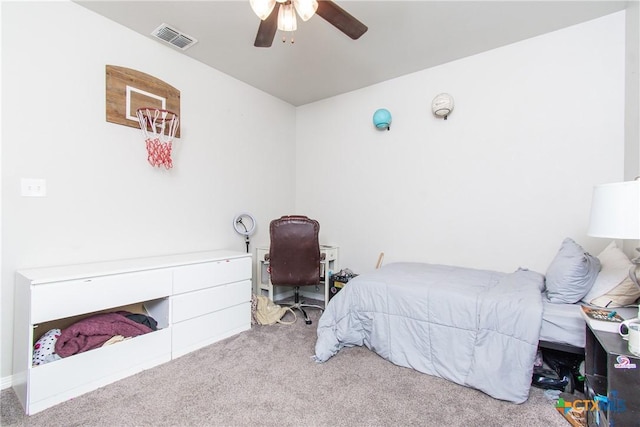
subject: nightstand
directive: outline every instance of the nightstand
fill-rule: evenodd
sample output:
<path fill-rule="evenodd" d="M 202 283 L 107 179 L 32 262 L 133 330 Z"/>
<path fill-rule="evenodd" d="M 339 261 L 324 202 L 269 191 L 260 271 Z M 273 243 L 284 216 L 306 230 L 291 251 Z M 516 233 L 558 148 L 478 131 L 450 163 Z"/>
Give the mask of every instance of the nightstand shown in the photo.
<path fill-rule="evenodd" d="M 640 426 L 640 357 L 634 355 L 628 351 L 628 342 L 620 338 L 620 334 L 593 330 L 587 325 L 586 332 L 585 357 L 585 390 L 586 398 L 598 403 L 597 409 L 595 403 L 587 410 L 587 418 L 588 426 Z M 600 401 L 600 397 L 606 397 L 609 402 L 606 406 Z"/>
<path fill-rule="evenodd" d="M 353 278 L 358 274 L 345 276 L 341 276 L 336 273 L 331 275 L 329 282 L 330 287 L 329 290 L 327 303 Z"/>

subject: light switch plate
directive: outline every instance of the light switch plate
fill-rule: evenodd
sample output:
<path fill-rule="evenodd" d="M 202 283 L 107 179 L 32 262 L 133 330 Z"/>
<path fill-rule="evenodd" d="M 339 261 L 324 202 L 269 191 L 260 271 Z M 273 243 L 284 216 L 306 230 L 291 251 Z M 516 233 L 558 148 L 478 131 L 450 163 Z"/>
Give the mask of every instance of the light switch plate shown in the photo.
<path fill-rule="evenodd" d="M 35 179 L 21 178 L 21 195 L 24 197 L 46 197 L 46 179 Z"/>

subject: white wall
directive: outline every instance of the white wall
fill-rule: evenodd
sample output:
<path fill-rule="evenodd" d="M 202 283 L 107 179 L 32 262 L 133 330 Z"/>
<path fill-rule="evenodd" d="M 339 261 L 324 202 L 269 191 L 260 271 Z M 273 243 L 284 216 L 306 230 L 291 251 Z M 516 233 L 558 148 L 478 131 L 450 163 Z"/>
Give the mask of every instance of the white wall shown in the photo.
<path fill-rule="evenodd" d="M 625 113 L 625 154 L 625 180 L 631 180 L 640 174 L 640 53 L 640 2 L 630 2 L 626 10 L 626 68 Z"/>
<path fill-rule="evenodd" d="M 632 180 L 640 175 L 640 1 L 629 2 L 626 11 L 626 42 L 625 115 L 625 180 Z M 639 255 L 634 249 L 640 247 L 640 241 L 626 240 L 623 246 L 626 252 L 634 257 Z"/>
<path fill-rule="evenodd" d="M 619 13 L 308 105 L 297 108 L 296 210 L 314 217 L 321 222 L 321 241 L 340 245 L 341 266 L 361 272 L 374 268 L 379 252 L 385 252 L 385 262 L 413 260 L 510 271 L 520 266 L 544 272 L 564 237 L 571 237 L 596 254 L 607 242 L 585 237 L 593 185 L 623 179 L 624 146 L 625 12 Z M 457 107 L 447 121 L 432 117 L 429 103 L 441 91 L 454 96 Z M 394 116 L 390 131 L 377 131 L 372 124 L 372 115 L 377 108 L 388 108 Z"/>
<path fill-rule="evenodd" d="M 11 373 L 14 270 L 22 268 L 224 248 L 245 251 L 243 238 L 234 232 L 231 223 L 236 212 L 251 211 L 258 221 L 256 240 L 267 241 L 267 220 L 294 209 L 294 171 L 290 165 L 294 161 L 295 111 L 294 107 L 189 58 L 174 49 L 140 35 L 70 2 L 2 2 L 2 345 L 1 374 L 4 381 Z M 105 121 L 105 64 L 134 68 L 163 80 L 181 91 L 181 137 L 175 144 L 174 170 L 153 169 L 147 162 L 141 131 Z M 47 198 L 20 197 L 20 178 L 46 178 Z"/>

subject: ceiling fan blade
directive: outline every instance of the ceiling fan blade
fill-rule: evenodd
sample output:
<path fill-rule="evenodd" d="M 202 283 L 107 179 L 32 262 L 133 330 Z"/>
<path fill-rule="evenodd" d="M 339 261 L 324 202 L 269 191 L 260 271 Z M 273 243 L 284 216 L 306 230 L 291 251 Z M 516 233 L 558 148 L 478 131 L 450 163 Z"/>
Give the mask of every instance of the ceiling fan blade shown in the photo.
<path fill-rule="evenodd" d="M 355 40 L 362 36 L 369 28 L 332 1 L 328 0 L 319 0 L 316 13 L 345 34 Z"/>
<path fill-rule="evenodd" d="M 280 7 L 280 2 L 274 8 L 269 16 L 265 20 L 261 20 L 260 23 L 254 44 L 255 47 L 269 47 L 271 46 L 275 36 L 277 28 L 278 11 Z"/>

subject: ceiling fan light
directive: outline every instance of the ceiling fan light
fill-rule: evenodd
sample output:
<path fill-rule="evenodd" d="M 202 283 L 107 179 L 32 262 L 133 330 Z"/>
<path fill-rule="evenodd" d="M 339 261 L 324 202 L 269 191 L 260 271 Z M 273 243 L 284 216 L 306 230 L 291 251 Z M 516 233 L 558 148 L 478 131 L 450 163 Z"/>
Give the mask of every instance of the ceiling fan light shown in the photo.
<path fill-rule="evenodd" d="M 265 20 L 271 13 L 275 5 L 276 0 L 250 0 L 250 4 L 254 12 L 261 20 Z"/>
<path fill-rule="evenodd" d="M 297 28 L 296 12 L 293 6 L 294 5 L 289 2 L 280 5 L 280 8 L 278 12 L 278 30 L 283 31 L 295 31 Z"/>
<path fill-rule="evenodd" d="M 317 0 L 293 0 L 293 4 L 298 14 L 303 21 L 306 21 L 312 17 L 315 13 L 318 7 L 318 3 Z"/>

